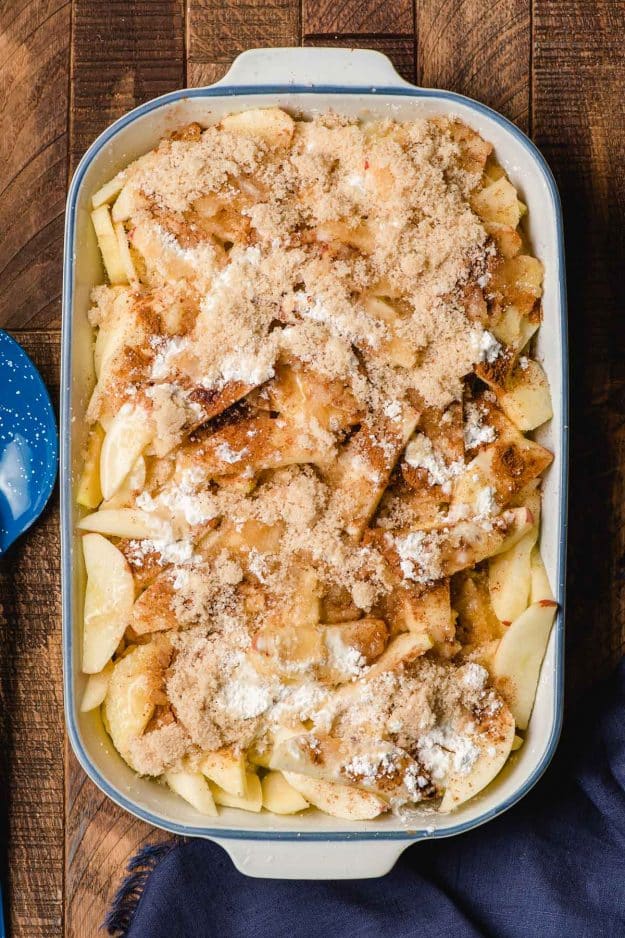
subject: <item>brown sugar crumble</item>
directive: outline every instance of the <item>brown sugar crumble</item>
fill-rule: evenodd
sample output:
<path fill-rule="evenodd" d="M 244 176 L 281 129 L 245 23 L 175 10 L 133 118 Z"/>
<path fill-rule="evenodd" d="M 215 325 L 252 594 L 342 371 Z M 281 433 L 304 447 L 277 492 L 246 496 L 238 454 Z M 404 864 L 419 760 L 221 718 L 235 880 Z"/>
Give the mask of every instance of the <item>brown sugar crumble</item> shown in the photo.
<path fill-rule="evenodd" d="M 306 122 L 283 119 L 276 138 L 219 125 L 175 134 L 125 170 L 123 223 L 138 279 L 126 285 L 94 288 L 89 321 L 100 330 L 96 348 L 98 379 L 87 416 L 107 429 L 119 412 L 139 414 L 152 433 L 142 456 L 145 481 L 120 504 L 153 524 L 153 534 L 120 540 L 138 586 L 129 637 L 141 644 L 169 635 L 171 656 L 159 673 L 159 707 L 126 754 L 136 772 L 152 775 L 199 764 L 204 753 L 220 750 L 268 752 L 287 729 L 294 741 L 283 742 L 285 765 L 328 769 L 328 777 L 383 793 L 395 810 L 440 797 L 449 777 L 470 774 L 507 709 L 489 683 L 488 671 L 463 653 L 450 596 L 450 579 L 487 558 L 528 519 L 514 496 L 544 468 L 549 458 L 523 449 L 497 402 L 522 349 L 497 337 L 507 300 L 488 291 L 501 262 L 500 231 L 475 211 L 472 197 L 482 187 L 491 147 L 466 126 L 447 119 L 364 122 L 329 112 Z M 498 467 L 495 483 L 481 471 L 487 457 Z M 537 297 L 526 306 L 536 318 Z"/>

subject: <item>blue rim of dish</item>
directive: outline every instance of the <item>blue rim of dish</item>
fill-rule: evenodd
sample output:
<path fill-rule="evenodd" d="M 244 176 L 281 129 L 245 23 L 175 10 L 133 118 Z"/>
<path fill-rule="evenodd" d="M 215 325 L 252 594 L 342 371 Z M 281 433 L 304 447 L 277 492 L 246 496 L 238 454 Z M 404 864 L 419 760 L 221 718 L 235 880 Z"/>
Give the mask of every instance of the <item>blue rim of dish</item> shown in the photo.
<path fill-rule="evenodd" d="M 180 835 L 222 840 L 305 842 L 402 841 L 407 845 L 422 840 L 450 837 L 470 830 L 500 815 L 522 799 L 543 775 L 554 755 L 560 736 L 563 719 L 565 587 L 567 542 L 569 405 L 568 332 L 562 209 L 558 189 L 550 167 L 534 143 L 513 123 L 489 107 L 457 93 L 406 86 L 351 86 L 283 83 L 267 85 L 229 85 L 174 91 L 149 101 L 124 115 L 104 131 L 88 149 L 77 167 L 68 192 L 64 246 L 61 411 L 61 522 L 64 694 L 66 721 L 70 742 L 80 764 L 92 781 L 112 800 L 130 813 L 152 825 Z M 74 249 L 76 201 L 83 177 L 96 154 L 119 132 L 137 119 L 163 106 L 188 98 L 234 97 L 294 93 L 304 96 L 323 94 L 431 98 L 464 105 L 498 123 L 525 148 L 541 170 L 551 196 L 556 223 L 557 254 L 559 265 L 558 295 L 561 315 L 562 352 L 562 424 L 560 428 L 560 535 L 557 570 L 557 598 L 559 606 L 555 627 L 556 655 L 554 699 L 555 712 L 548 744 L 538 765 L 522 786 L 499 804 L 472 820 L 440 830 L 304 832 L 197 827 L 168 820 L 140 807 L 107 781 L 91 762 L 84 748 L 75 719 L 72 675 L 73 649 L 71 544 L 71 365 Z"/>

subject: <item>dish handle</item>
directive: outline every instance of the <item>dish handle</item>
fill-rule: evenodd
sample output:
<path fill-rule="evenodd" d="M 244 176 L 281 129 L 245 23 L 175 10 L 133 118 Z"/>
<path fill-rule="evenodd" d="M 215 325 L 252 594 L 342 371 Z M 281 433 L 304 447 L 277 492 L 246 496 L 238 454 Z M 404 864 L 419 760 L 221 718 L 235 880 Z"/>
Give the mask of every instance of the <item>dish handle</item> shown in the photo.
<path fill-rule="evenodd" d="M 318 880 L 360 879 L 382 877 L 391 870 L 405 849 L 416 841 L 412 840 L 368 841 L 363 843 L 356 840 L 344 841 L 308 841 L 236 840 L 211 838 L 227 852 L 237 870 L 249 877 L 279 879 Z"/>
<path fill-rule="evenodd" d="M 373 50 L 350 48 L 295 47 L 288 48 L 254 49 L 243 52 L 234 61 L 226 75 L 217 82 L 215 86 L 304 85 L 313 87 L 317 85 L 336 85 L 342 87 L 413 87 L 399 76 L 388 57 L 381 53 Z"/>

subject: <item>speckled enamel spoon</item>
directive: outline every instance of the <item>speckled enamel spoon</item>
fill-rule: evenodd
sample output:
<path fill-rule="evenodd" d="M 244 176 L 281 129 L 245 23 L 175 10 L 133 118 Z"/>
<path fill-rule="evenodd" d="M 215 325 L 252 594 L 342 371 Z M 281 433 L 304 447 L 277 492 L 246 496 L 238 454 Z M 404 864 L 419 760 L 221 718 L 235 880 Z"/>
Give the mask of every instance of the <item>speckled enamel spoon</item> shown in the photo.
<path fill-rule="evenodd" d="M 38 371 L 21 347 L 5 332 L 0 329 L 0 556 L 39 517 L 49 498 L 56 478 L 58 454 L 57 428 L 49 395 Z"/>
<path fill-rule="evenodd" d="M 41 514 L 51 493 L 56 476 L 58 455 L 57 429 L 50 398 L 37 369 L 23 350 L 6 332 L 0 330 L 0 556 Z M 5 936 L 2 896 L 0 891 L 0 938 Z"/>

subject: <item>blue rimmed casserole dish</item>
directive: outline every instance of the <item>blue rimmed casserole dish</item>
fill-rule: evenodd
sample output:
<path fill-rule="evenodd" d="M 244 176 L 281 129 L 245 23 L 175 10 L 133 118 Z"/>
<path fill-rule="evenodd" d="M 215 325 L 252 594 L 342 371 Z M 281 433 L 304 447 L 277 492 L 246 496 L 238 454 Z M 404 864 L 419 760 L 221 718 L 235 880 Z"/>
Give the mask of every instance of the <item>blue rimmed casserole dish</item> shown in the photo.
<path fill-rule="evenodd" d="M 541 153 L 517 127 L 486 106 L 452 93 L 414 87 L 399 77 L 386 57 L 371 51 L 336 49 L 271 49 L 250 51 L 239 57 L 223 80 L 210 87 L 176 91 L 142 105 L 115 122 L 92 144 L 77 168 L 69 190 L 65 234 L 61 416 L 61 498 L 65 712 L 70 742 L 83 768 L 100 789 L 122 807 L 151 824 L 176 833 L 211 838 L 226 848 L 238 868 L 249 875 L 296 878 L 349 878 L 378 876 L 388 871 L 405 848 L 417 840 L 457 835 L 497 816 L 525 795 L 547 767 L 557 744 L 562 719 L 568 462 L 568 367 L 565 277 L 561 206 L 553 177 Z M 424 814 L 409 830 L 394 816 L 361 823 L 342 822 L 317 812 L 282 817 L 223 809 L 218 819 L 205 818 L 163 786 L 137 776 L 119 757 L 103 728 L 98 712 L 80 713 L 79 706 L 85 679 L 80 670 L 81 623 L 84 571 L 75 528 L 77 517 L 75 489 L 85 432 L 84 413 L 94 381 L 91 328 L 86 320 L 91 287 L 102 280 L 101 261 L 89 217 L 89 196 L 128 163 L 157 144 L 162 135 L 194 120 L 206 126 L 231 111 L 272 104 L 304 115 L 331 108 L 345 113 L 402 119 L 439 114 L 458 116 L 494 144 L 497 156 L 528 205 L 529 232 L 534 252 L 545 264 L 544 321 L 539 333 L 537 352 L 551 383 L 555 417 L 537 436 L 556 456 L 545 480 L 541 548 L 551 583 L 560 607 L 543 666 L 534 710 L 524 746 L 490 787 L 451 815 Z"/>

